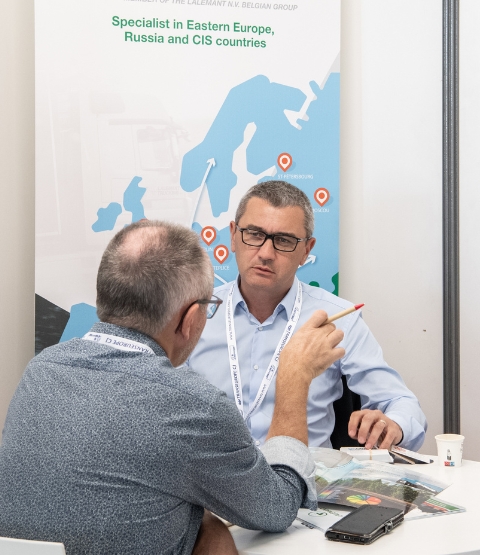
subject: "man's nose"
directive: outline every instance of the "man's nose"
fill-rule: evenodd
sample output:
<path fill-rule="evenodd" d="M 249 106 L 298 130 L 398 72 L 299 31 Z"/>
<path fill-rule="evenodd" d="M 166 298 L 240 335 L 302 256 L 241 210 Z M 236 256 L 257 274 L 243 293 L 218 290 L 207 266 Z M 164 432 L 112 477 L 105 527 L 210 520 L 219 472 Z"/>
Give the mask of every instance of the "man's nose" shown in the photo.
<path fill-rule="evenodd" d="M 273 244 L 273 238 L 267 238 L 264 244 L 260 247 L 258 252 L 259 256 L 263 259 L 272 259 L 275 255 L 275 250 Z"/>

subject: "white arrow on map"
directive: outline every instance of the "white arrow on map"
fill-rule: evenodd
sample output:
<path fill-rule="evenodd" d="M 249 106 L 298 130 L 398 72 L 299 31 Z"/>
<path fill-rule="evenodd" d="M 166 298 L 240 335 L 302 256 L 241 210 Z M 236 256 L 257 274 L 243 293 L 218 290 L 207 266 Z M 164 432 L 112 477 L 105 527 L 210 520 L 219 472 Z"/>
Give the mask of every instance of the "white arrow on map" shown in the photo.
<path fill-rule="evenodd" d="M 214 277 L 224 284 L 228 283 L 223 278 L 218 275 L 214 273 Z"/>
<path fill-rule="evenodd" d="M 309 263 L 315 263 L 316 259 L 316 256 L 311 254 L 312 255 L 308 255 L 307 259 L 304 264 L 304 266 L 308 264 Z"/>
<path fill-rule="evenodd" d="M 211 168 L 215 166 L 216 164 L 214 157 L 207 160 L 207 162 L 208 166 L 203 178 L 201 186 L 202 188 L 205 186 L 207 178 Z"/>
<path fill-rule="evenodd" d="M 211 158 L 206 161 L 208 165 L 206 170 L 202 181 L 200 187 L 200 192 L 197 198 L 197 200 L 194 211 L 193 210 L 192 220 L 190 226 L 190 228 L 195 220 L 196 213 L 206 184 L 207 178 L 212 167 L 216 165 L 215 158 Z"/>

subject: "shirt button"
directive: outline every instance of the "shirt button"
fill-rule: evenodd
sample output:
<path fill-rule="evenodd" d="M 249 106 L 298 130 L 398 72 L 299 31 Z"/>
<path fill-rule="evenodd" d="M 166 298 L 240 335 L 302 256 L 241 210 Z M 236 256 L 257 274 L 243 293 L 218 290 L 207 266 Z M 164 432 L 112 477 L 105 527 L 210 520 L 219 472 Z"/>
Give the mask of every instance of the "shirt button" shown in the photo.
<path fill-rule="evenodd" d="M 256 440 L 255 443 L 256 446 L 259 446 L 260 445 L 260 441 Z"/>
<path fill-rule="evenodd" d="M 259 331 L 262 331 L 263 329 L 262 325 L 261 327 L 260 325 L 258 328 Z"/>
<path fill-rule="evenodd" d="M 254 370 L 258 370 L 259 366 L 258 368 L 258 365 L 254 365 L 253 369 L 254 367 Z"/>

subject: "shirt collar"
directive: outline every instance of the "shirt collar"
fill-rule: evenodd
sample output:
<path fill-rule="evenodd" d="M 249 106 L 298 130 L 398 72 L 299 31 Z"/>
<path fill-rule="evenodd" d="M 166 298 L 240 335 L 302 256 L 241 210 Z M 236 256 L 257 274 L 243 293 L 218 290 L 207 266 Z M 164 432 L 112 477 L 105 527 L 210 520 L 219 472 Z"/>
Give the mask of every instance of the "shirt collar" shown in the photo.
<path fill-rule="evenodd" d="M 274 318 L 283 310 L 285 310 L 288 319 L 293 309 L 295 301 L 298 285 L 298 278 L 295 276 L 293 284 L 283 299 L 279 302 L 272 315 Z M 232 298 L 234 312 L 238 304 L 245 312 L 249 313 L 247 305 L 239 289 L 239 285 L 240 275 L 235 282 L 234 290 Z"/>

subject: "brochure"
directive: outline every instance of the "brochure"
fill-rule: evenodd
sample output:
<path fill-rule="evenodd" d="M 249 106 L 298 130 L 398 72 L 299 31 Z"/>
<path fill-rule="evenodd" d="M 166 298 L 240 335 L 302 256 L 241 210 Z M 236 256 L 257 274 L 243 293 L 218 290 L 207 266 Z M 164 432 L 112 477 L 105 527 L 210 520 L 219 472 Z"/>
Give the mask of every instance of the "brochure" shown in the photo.
<path fill-rule="evenodd" d="M 357 508 L 363 505 L 381 505 L 389 507 L 402 509 L 408 519 L 463 512 L 464 508 L 435 498 L 450 484 L 416 472 L 404 465 L 396 466 L 369 461 L 359 461 L 352 459 L 348 463 L 338 467 L 328 468 L 321 464 L 316 464 L 316 481 L 318 502 L 327 503 Z"/>
<path fill-rule="evenodd" d="M 405 515 L 404 520 L 411 520 L 428 517 L 459 513 L 466 511 L 465 507 L 453 504 L 447 501 L 444 501 L 434 497 L 424 502 L 420 507 L 415 508 Z"/>

